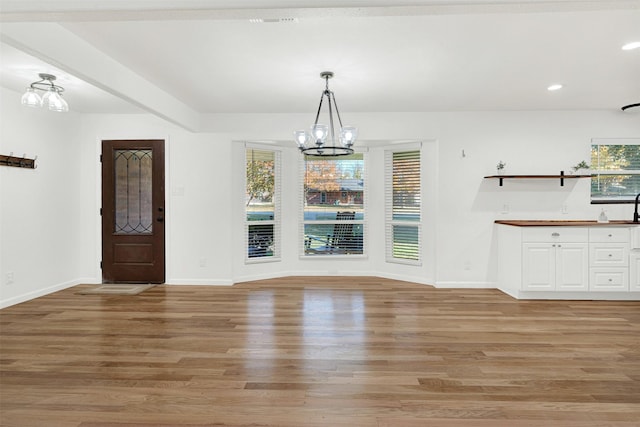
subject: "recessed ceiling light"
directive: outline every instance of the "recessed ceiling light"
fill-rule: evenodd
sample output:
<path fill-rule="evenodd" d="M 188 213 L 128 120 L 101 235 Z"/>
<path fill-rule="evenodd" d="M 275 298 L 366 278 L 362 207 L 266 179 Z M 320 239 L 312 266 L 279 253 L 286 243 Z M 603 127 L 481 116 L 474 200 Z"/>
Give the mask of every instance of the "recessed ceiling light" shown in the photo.
<path fill-rule="evenodd" d="M 561 84 L 552 84 L 546 89 L 549 91 L 556 91 L 563 88 L 563 85 Z"/>
<path fill-rule="evenodd" d="M 640 48 L 640 41 L 638 41 L 634 42 L 628 43 L 622 46 L 622 49 L 625 50 L 631 50 L 635 49 Z"/>

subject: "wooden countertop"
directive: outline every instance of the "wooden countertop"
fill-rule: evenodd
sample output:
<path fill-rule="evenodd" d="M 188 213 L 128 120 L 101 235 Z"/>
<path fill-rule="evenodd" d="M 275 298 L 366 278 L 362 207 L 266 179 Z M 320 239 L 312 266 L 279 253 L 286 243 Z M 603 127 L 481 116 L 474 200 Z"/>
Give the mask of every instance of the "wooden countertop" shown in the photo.
<path fill-rule="evenodd" d="M 633 221 L 617 220 L 612 220 L 606 223 L 600 223 L 594 220 L 495 220 L 496 224 L 508 225 L 522 227 L 538 227 L 545 226 L 543 227 L 564 226 L 583 226 L 581 227 L 590 226 L 625 226 L 640 225 L 640 223 L 634 223 Z"/>

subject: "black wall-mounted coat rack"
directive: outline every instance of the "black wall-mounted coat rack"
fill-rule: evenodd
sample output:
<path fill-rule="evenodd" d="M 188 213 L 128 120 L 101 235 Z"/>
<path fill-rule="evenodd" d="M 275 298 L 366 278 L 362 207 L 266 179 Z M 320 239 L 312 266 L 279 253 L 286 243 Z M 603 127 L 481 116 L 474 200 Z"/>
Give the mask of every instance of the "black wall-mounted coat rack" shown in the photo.
<path fill-rule="evenodd" d="M 26 156 L 20 157 L 13 156 L 13 152 L 9 155 L 0 155 L 0 166 L 9 166 L 14 167 L 35 169 L 38 166 L 34 163 L 37 159 L 37 155 L 34 159 L 26 158 Z"/>

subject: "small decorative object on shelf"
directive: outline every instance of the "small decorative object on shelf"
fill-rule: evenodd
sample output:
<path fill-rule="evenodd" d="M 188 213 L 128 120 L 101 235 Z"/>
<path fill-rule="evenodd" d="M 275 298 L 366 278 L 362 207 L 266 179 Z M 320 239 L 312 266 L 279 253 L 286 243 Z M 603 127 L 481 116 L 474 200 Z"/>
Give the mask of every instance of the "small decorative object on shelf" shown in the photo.
<path fill-rule="evenodd" d="M 572 168 L 573 171 L 577 173 L 579 170 L 583 169 L 588 170 L 590 169 L 590 165 L 586 163 L 587 162 L 583 160 L 574 166 Z"/>
<path fill-rule="evenodd" d="M 504 169 L 506 165 L 506 163 L 501 160 L 500 160 L 496 166 L 497 171 L 498 175 L 503 175 L 504 173 Z"/>

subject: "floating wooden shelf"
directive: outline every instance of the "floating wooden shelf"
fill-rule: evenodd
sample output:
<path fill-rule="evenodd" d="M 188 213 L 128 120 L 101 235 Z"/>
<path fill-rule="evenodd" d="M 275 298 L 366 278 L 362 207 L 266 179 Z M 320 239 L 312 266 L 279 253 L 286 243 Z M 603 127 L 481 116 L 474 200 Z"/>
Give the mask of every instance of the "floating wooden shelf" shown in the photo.
<path fill-rule="evenodd" d="M 591 178 L 591 175 L 566 175 L 562 172 L 557 175 L 492 175 L 483 177 L 486 179 L 499 179 L 499 185 L 503 187 L 503 179 L 560 179 L 560 185 L 564 187 L 564 179 Z"/>

